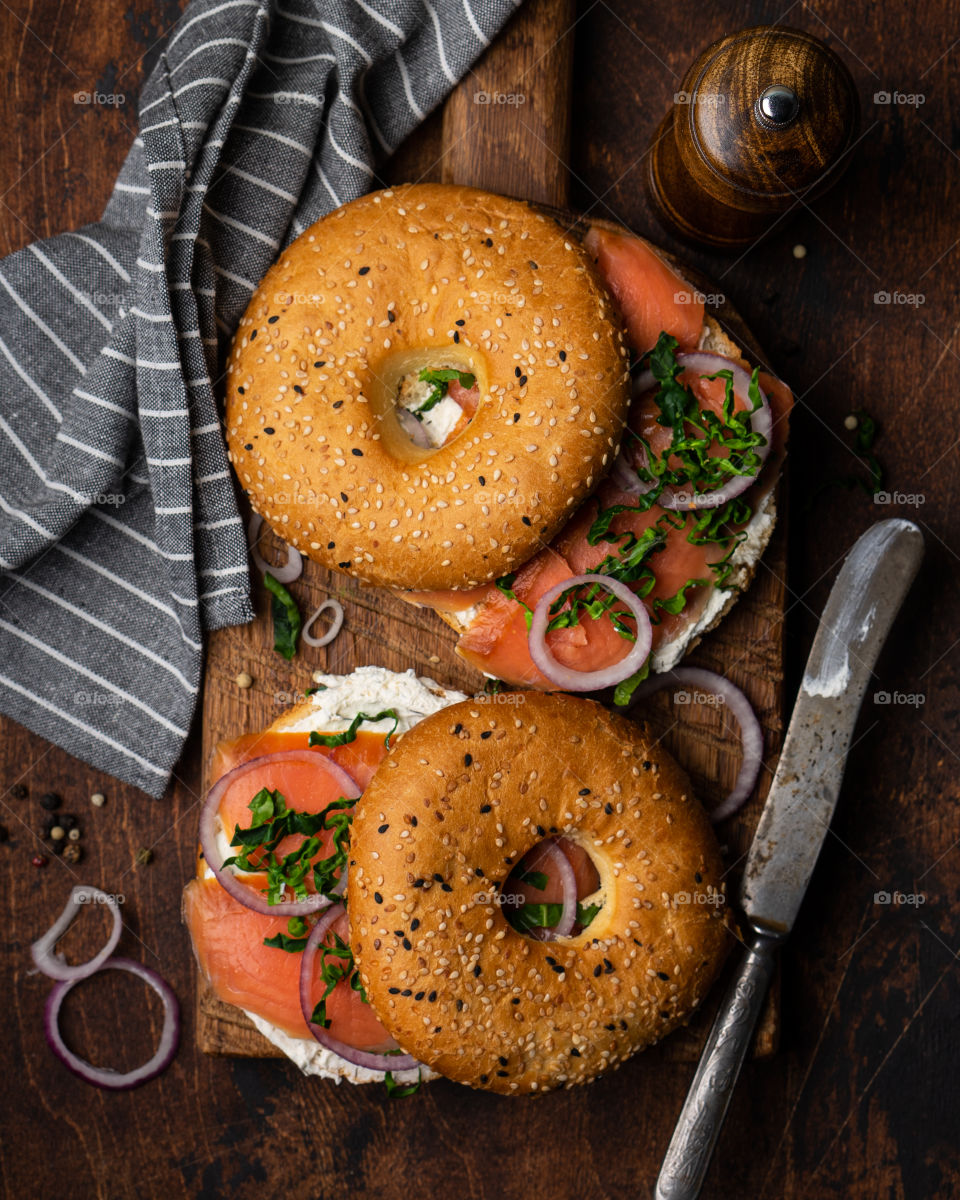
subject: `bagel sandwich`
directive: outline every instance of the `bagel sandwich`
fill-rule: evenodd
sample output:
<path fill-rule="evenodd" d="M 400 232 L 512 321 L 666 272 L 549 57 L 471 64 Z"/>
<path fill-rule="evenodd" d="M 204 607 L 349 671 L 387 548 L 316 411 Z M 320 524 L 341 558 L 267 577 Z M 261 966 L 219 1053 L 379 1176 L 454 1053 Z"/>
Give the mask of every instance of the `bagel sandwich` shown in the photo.
<path fill-rule="evenodd" d="M 436 1076 L 506 1095 L 535 1094 L 588 1082 L 686 1022 L 714 980 L 732 940 L 717 839 L 684 774 L 644 729 L 586 699 L 530 692 L 469 698 L 414 675 L 365 666 L 346 676 L 318 676 L 319 689 L 261 733 L 219 747 L 201 820 L 201 852 L 196 877 L 185 888 L 183 910 L 200 969 L 219 998 L 244 1010 L 257 1029 L 306 1074 L 359 1083 L 382 1081 L 402 1092 Z"/>
<path fill-rule="evenodd" d="M 469 188 L 419 183 L 372 193 L 322 218 L 286 249 L 250 301 L 228 358 L 226 416 L 229 456 L 254 509 L 293 547 L 333 569 L 394 590 L 412 603 L 433 609 L 457 631 L 459 656 L 486 675 L 518 687 L 594 692 L 612 684 L 621 703 L 648 672 L 666 672 L 724 616 L 749 583 L 772 533 L 792 395 L 783 383 L 750 363 L 673 261 L 647 241 L 606 223 L 572 226 L 530 205 Z M 608 579 L 630 592 L 622 603 Z"/>

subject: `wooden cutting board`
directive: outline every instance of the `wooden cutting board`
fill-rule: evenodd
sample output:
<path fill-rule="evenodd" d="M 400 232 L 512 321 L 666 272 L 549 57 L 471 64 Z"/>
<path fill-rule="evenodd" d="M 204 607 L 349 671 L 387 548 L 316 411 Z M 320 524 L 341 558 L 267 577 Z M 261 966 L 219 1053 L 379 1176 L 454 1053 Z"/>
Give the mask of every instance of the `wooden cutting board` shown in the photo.
<path fill-rule="evenodd" d="M 205 769 L 217 742 L 268 726 L 312 685 L 312 671 L 347 674 L 359 665 L 376 665 L 399 671 L 409 668 L 469 694 L 482 688 L 483 678 L 455 655 L 456 634 L 433 614 L 306 561 L 303 577 L 290 587 L 305 616 L 331 595 L 341 601 L 345 614 L 344 630 L 328 648 L 303 647 L 291 664 L 273 651 L 269 598 L 261 584 L 254 585 L 257 617 L 253 624 L 217 631 L 209 639 L 202 707 L 202 738 Z M 574 11 L 572 0 L 529 0 L 448 101 L 443 112 L 441 168 L 442 180 L 474 185 L 546 204 L 574 226 L 578 218 L 566 215 Z M 689 663 L 722 672 L 747 693 L 765 732 L 766 764 L 755 797 L 723 829 L 730 895 L 737 894 L 737 866 L 750 842 L 771 780 L 783 733 L 783 645 L 786 553 L 784 501 L 781 487 L 780 520 L 752 586 L 727 617 L 690 656 Z M 643 714 L 691 776 L 698 794 L 709 808 L 730 790 L 739 765 L 739 738 L 715 705 L 679 712 L 664 694 L 644 703 Z M 279 1054 L 238 1010 L 218 1000 L 198 972 L 196 1028 L 199 1047 L 208 1054 L 277 1058 Z M 723 988 L 719 984 L 690 1024 L 647 1053 L 667 1060 L 690 1061 L 697 1059 Z M 760 1058 L 774 1053 L 779 1037 L 779 987 L 773 988 L 756 1036 L 753 1053 Z M 759 363 L 764 358 L 734 307 L 727 301 L 712 310 L 734 339 Z M 284 549 L 263 539 L 264 556 L 282 562 Z M 684 273 L 709 296 L 718 290 L 684 267 Z M 253 676 L 253 686 L 243 691 L 234 682 L 241 671 Z"/>

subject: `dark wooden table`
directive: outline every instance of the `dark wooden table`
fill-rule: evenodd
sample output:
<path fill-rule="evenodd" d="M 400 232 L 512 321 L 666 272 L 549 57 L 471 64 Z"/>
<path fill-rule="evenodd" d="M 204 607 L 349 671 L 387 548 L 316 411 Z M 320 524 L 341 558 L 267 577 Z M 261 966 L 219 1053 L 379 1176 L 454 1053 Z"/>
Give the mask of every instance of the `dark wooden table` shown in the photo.
<path fill-rule="evenodd" d="M 865 704 L 840 807 L 783 967 L 783 1046 L 777 1058 L 746 1066 L 704 1195 L 710 1197 L 950 1198 L 960 1194 L 960 1134 L 957 1039 L 960 852 L 957 607 L 960 584 L 960 480 L 957 419 L 958 332 L 958 7 L 933 0 L 921 10 L 866 2 L 639 4 L 582 1 L 575 28 L 572 205 L 644 230 L 680 251 L 654 224 L 640 189 L 641 156 L 688 63 L 709 41 L 739 26 L 779 19 L 822 35 L 848 62 L 864 104 L 862 137 L 846 181 L 740 257 L 683 251 L 728 292 L 800 399 L 792 429 L 789 691 L 794 691 L 819 610 L 844 552 L 873 520 L 896 513 L 920 522 L 928 541 L 927 563 L 878 668 L 877 692 Z M 0 1105 L 0 1178 L 8 1195 L 123 1198 L 165 1196 L 396 1197 L 413 1194 L 558 1200 L 649 1195 L 692 1068 L 640 1058 L 583 1092 L 515 1103 L 437 1083 L 401 1105 L 370 1091 L 305 1080 L 287 1063 L 204 1058 L 196 1050 L 192 1021 L 192 963 L 177 909 L 180 889 L 193 870 L 191 839 L 199 781 L 199 737 L 193 737 L 171 793 L 160 802 L 113 783 L 7 721 L 0 742 L 0 817 L 10 836 L 0 849 L 7 1084 Z M 0 43 L 6 84 L 0 186 L 0 253 L 97 218 L 135 130 L 137 93 L 179 8 L 173 0 L 17 0 L 0 4 Z M 43 791 L 58 790 L 83 827 L 83 879 L 126 895 L 123 951 L 163 970 L 184 1002 L 183 1041 L 177 1061 L 163 1078 L 131 1094 L 99 1094 L 69 1075 L 51 1057 L 42 1038 L 42 1005 L 49 984 L 28 971 L 27 946 L 62 903 L 70 882 L 60 862 L 34 869 Z M 159 1015 L 134 982 L 113 973 L 84 986 L 66 1011 L 66 1032 L 99 1060 L 122 1068 L 149 1054 Z M 877 417 L 891 504 L 877 506 L 862 492 L 817 486 L 857 469 L 842 419 L 860 407 Z M 393 181 L 421 171 L 440 139 L 436 116 L 384 172 Z M 75 91 L 125 95 L 119 107 L 76 105 Z M 878 91 L 923 95 L 923 105 L 873 103 Z M 877 304 L 877 292 L 920 295 L 921 304 Z M 877 892 L 920 897 L 921 904 L 878 904 Z M 153 846 L 152 864 L 131 869 L 140 846 Z M 87 797 L 102 789 L 107 806 L 93 810 Z"/>

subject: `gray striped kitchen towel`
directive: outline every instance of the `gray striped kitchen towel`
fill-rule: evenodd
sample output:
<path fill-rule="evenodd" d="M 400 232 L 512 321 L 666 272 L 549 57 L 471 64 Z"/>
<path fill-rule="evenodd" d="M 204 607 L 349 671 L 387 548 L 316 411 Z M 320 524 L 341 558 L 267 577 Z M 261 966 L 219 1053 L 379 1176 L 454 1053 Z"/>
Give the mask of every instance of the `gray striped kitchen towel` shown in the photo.
<path fill-rule="evenodd" d="M 176 25 L 139 99 L 140 129 L 100 222 L 26 247 L 0 264 L 0 710 L 90 764 L 157 797 L 163 793 L 190 726 L 201 678 L 203 631 L 251 620 L 247 550 L 218 415 L 218 383 L 227 342 L 259 280 L 282 247 L 322 214 L 378 185 L 375 169 L 461 78 L 516 6 L 511 0 L 193 0 Z M 115 98 L 79 93 L 77 103 L 108 103 Z"/>

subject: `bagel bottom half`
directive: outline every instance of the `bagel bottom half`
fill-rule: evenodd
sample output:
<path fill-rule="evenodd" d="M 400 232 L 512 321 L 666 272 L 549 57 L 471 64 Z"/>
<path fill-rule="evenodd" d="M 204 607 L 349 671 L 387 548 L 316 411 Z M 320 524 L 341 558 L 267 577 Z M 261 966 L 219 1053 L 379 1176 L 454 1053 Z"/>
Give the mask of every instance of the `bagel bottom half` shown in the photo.
<path fill-rule="evenodd" d="M 723 893 L 721 858 L 715 835 L 683 772 L 643 728 L 585 699 L 528 692 L 511 694 L 512 705 L 468 700 L 425 718 L 400 740 L 360 799 L 353 824 L 348 893 L 352 945 L 366 991 L 382 1022 L 405 1050 L 452 1080 L 504 1093 L 541 1092 L 589 1081 L 686 1021 L 712 983 L 733 940 Z M 497 890 L 524 855 L 539 841 L 556 833 L 578 840 L 588 850 L 600 874 L 603 906 L 588 928 L 575 937 L 544 941 L 519 933 L 506 920 Z"/>

